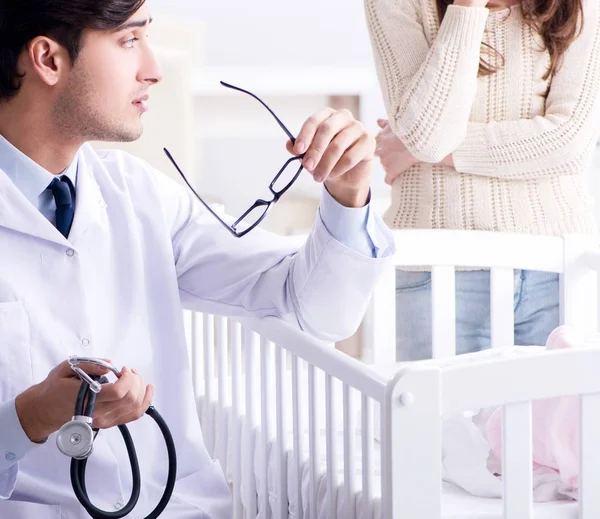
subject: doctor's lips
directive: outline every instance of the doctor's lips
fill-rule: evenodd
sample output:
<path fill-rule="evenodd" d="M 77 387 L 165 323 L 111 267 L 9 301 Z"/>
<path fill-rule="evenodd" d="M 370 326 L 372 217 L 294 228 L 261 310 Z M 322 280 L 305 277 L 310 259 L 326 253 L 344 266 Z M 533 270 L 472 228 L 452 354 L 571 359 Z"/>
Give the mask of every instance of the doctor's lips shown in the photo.
<path fill-rule="evenodd" d="M 148 110 L 148 106 L 147 102 L 149 98 L 148 94 L 143 96 L 135 100 L 132 104 L 137 107 L 143 112 L 147 112 Z"/>

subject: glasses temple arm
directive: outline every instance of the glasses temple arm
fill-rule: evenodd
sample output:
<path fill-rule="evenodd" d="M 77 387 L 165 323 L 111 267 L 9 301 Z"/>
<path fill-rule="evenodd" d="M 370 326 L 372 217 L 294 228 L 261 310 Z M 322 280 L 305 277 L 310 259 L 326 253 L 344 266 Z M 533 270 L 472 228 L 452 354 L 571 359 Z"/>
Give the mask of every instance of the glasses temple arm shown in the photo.
<path fill-rule="evenodd" d="M 295 143 L 296 139 L 283 123 L 271 109 L 267 104 L 254 94 L 246 90 L 227 83 L 220 80 L 220 84 L 228 88 L 236 90 L 249 95 L 261 103 L 271 114 L 285 133 L 287 134 L 293 144 Z"/>
<path fill-rule="evenodd" d="M 169 159 L 173 164 L 189 188 L 203 205 L 224 227 L 231 233 L 236 237 L 235 231 L 231 229 L 231 228 L 202 198 L 195 190 L 190 183 L 170 153 L 165 147 L 163 150 Z"/>

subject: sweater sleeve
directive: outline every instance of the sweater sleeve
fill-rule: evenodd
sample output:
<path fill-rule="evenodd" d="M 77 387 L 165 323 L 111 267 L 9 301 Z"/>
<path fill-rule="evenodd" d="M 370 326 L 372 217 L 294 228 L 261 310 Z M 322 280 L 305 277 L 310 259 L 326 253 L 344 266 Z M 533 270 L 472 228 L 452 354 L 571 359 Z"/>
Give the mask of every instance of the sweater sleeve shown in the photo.
<path fill-rule="evenodd" d="M 565 54 L 562 66 L 552 78 L 544 115 L 529 119 L 484 123 L 469 123 L 466 137 L 462 143 L 452 154 L 456 171 L 483 176 L 525 180 L 560 174 L 578 174 L 583 170 L 597 139 L 600 126 L 600 61 L 599 0 L 584 0 L 584 23 L 582 33 Z"/>
<path fill-rule="evenodd" d="M 465 137 L 470 114 L 477 90 L 477 78 L 480 56 L 480 48 L 489 11 L 484 8 L 449 6 L 432 46 L 425 37 L 422 17 L 413 0 L 365 0 L 366 15 L 379 79 L 392 129 L 414 156 L 422 162 L 438 163 L 458 147 Z"/>

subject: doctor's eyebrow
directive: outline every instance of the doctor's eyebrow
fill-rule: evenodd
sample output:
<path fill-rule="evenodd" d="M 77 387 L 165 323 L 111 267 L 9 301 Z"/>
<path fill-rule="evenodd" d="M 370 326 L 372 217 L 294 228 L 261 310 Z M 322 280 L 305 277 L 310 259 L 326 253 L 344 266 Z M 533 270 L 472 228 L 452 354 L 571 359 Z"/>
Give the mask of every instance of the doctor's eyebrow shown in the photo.
<path fill-rule="evenodd" d="M 114 29 L 113 32 L 120 32 L 127 29 L 136 28 L 142 28 L 152 23 L 153 19 L 152 17 L 147 20 L 135 20 L 127 22 L 120 26 Z"/>

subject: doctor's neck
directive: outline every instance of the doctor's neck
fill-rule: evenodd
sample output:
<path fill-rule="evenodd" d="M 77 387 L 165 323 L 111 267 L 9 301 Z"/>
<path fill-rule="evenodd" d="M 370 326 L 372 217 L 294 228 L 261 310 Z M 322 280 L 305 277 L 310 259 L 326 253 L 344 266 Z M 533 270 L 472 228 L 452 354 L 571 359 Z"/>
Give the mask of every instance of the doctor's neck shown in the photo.
<path fill-rule="evenodd" d="M 7 102 L 0 102 L 0 135 L 20 151 L 46 170 L 55 175 L 61 174 L 72 162 L 76 153 L 84 142 L 66 134 L 48 122 L 52 120 L 52 114 L 45 110 L 44 103 L 39 103 L 21 94 Z"/>

